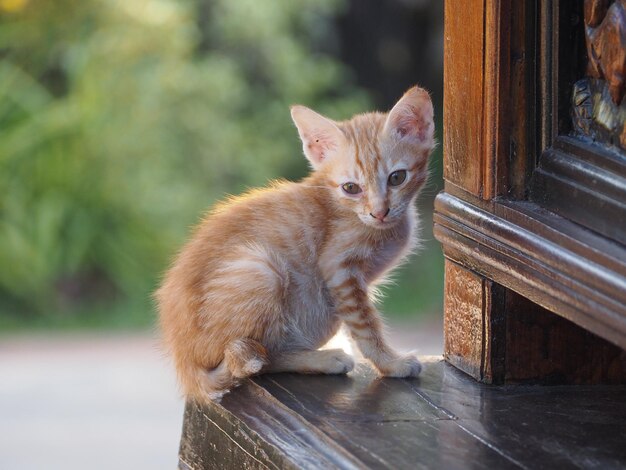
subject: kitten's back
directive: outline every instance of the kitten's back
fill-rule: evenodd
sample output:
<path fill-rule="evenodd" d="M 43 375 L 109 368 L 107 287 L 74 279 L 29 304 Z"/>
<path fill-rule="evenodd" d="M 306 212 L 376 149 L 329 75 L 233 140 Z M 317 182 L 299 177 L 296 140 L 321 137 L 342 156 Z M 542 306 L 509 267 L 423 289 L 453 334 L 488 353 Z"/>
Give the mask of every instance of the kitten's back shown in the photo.
<path fill-rule="evenodd" d="M 156 297 L 159 306 L 161 327 L 166 345 L 174 358 L 181 381 L 188 394 L 200 393 L 207 386 L 206 381 L 198 380 L 198 370 L 189 364 L 200 364 L 207 370 L 217 367 L 224 360 L 224 352 L 230 343 L 240 338 L 249 338 L 271 344 L 273 336 L 277 340 L 281 332 L 271 330 L 284 324 L 284 319 L 276 317 L 283 314 L 283 304 L 289 284 L 289 277 L 295 265 L 315 261 L 315 253 L 323 243 L 332 207 L 325 189 L 317 186 L 314 181 L 306 180 L 300 183 L 278 182 L 265 189 L 255 190 L 219 204 L 196 228 L 191 239 L 181 252 L 166 275 Z"/>

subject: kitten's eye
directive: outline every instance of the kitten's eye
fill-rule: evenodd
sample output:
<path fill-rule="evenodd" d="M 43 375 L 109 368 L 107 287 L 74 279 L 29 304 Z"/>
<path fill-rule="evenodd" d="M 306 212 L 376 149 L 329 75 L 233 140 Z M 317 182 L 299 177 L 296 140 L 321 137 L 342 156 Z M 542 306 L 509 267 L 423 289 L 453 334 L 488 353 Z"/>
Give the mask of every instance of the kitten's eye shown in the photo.
<path fill-rule="evenodd" d="M 397 170 L 390 174 L 389 179 L 388 177 L 388 182 L 390 186 L 397 186 L 401 184 L 405 181 L 406 177 L 406 170 Z"/>
<path fill-rule="evenodd" d="M 346 193 L 354 195 L 358 194 L 362 191 L 360 187 L 356 184 L 351 182 L 349 182 L 342 185 L 342 188 Z"/>

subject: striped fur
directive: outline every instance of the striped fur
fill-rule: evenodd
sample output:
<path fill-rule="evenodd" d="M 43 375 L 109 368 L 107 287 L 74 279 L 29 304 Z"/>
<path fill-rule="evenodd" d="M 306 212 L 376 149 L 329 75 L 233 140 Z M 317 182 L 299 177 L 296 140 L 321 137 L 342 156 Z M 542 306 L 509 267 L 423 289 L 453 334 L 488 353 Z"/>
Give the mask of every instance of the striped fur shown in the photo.
<path fill-rule="evenodd" d="M 337 123 L 299 105 L 291 109 L 305 152 L 313 168 L 311 175 L 298 183 L 281 181 L 221 203 L 200 224 L 171 267 L 156 294 L 163 337 L 172 355 L 185 395 L 198 400 L 217 399 L 244 377 L 267 371 L 292 371 L 304 373 L 347 373 L 354 367 L 353 359 L 340 350 L 318 351 L 344 323 L 361 351 L 382 375 L 397 377 L 416 376 L 422 369 L 414 356 L 399 356 L 385 342 L 381 317 L 371 299 L 374 286 L 409 254 L 415 243 L 418 222 L 414 201 L 427 176 L 427 161 L 433 147 L 433 108 L 426 91 L 416 87 L 409 90 L 389 113 L 368 113 Z M 396 187 L 388 184 L 389 175 L 397 170 L 407 170 L 406 180 Z M 358 194 L 349 194 L 341 187 L 351 181 L 363 190 Z"/>

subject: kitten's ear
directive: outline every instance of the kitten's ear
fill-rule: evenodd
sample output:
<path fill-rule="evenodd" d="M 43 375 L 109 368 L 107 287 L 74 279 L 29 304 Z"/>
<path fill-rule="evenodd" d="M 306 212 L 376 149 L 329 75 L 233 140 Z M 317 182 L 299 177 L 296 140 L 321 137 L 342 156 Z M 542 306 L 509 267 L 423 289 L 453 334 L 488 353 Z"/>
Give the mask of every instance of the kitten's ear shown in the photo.
<path fill-rule="evenodd" d="M 342 145 L 344 137 L 343 134 L 335 122 L 319 114 L 304 106 L 296 105 L 291 107 L 291 116 L 297 128 L 302 142 L 305 155 L 311 163 L 316 170 L 325 161 Z"/>
<path fill-rule="evenodd" d="M 390 135 L 404 139 L 426 144 L 433 143 L 434 134 L 433 107 L 431 99 L 427 91 L 416 86 L 406 92 L 389 113 L 385 125 L 385 131 Z"/>

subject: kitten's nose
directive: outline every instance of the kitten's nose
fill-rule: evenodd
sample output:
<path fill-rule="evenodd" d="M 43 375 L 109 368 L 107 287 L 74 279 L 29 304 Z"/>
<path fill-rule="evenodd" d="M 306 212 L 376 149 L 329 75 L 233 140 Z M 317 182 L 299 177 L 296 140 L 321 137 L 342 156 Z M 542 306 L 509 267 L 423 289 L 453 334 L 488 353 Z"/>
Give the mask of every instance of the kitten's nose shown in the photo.
<path fill-rule="evenodd" d="M 378 211 L 371 212 L 370 215 L 374 218 L 379 220 L 382 222 L 389 213 L 390 212 L 390 208 L 386 208 L 386 210 L 382 209 Z"/>

